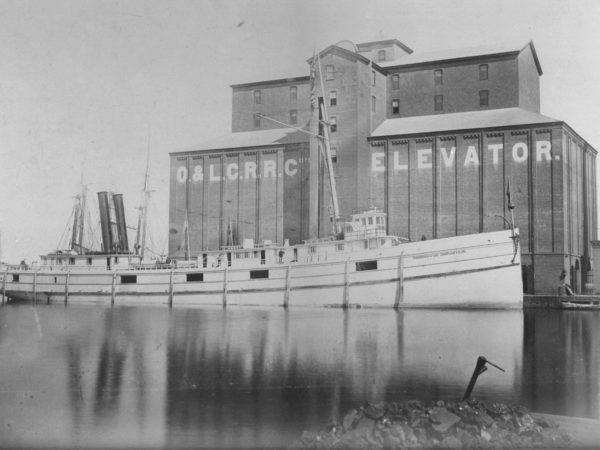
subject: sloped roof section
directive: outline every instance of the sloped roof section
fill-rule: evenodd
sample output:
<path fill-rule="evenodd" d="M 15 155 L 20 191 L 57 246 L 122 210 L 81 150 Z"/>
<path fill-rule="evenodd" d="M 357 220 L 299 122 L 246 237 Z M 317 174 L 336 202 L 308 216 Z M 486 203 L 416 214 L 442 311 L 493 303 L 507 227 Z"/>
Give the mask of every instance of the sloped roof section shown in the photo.
<path fill-rule="evenodd" d="M 370 138 L 378 138 L 388 136 L 393 136 L 452 131 L 524 125 L 530 125 L 554 123 L 560 123 L 561 121 L 536 113 L 519 108 L 505 108 L 482 111 L 474 111 L 454 113 L 387 119 L 373 131 Z"/>
<path fill-rule="evenodd" d="M 289 144 L 309 142 L 309 136 L 294 128 L 279 128 L 277 129 L 271 129 L 232 133 L 203 142 L 186 151 L 218 150 L 227 149 L 280 145 Z"/>
<path fill-rule="evenodd" d="M 524 45 L 512 43 L 501 43 L 493 45 L 443 50 L 431 52 L 417 52 L 402 56 L 394 60 L 377 63 L 384 68 L 409 66 L 436 62 L 456 60 L 469 58 L 507 54 L 513 53 L 518 54 L 530 46 L 539 75 L 542 75 L 542 71 L 533 42 L 534 41 L 530 41 Z"/>

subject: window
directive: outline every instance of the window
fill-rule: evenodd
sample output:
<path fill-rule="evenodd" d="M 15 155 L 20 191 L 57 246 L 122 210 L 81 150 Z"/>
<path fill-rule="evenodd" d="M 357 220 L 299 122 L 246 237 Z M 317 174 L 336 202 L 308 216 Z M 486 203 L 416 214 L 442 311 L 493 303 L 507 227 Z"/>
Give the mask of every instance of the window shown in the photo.
<path fill-rule="evenodd" d="M 91 266 L 92 264 L 92 258 L 87 258 L 87 265 Z"/>
<path fill-rule="evenodd" d="M 366 261 L 356 262 L 356 271 L 377 270 L 377 260 L 369 260 L 371 261 Z"/>
<path fill-rule="evenodd" d="M 290 110 L 290 123 L 293 124 L 297 124 L 298 119 L 297 118 L 297 110 Z"/>
<path fill-rule="evenodd" d="M 479 103 L 480 107 L 488 107 L 489 105 L 489 91 L 487 90 L 481 90 L 483 91 L 479 91 Z"/>
<path fill-rule="evenodd" d="M 434 98 L 434 110 L 437 111 L 443 111 L 443 95 L 435 95 Z"/>
<path fill-rule="evenodd" d="M 337 147 L 331 147 L 330 151 L 331 153 L 331 157 L 332 163 L 336 163 L 337 161 Z"/>
<path fill-rule="evenodd" d="M 337 132 L 337 118 L 334 116 L 333 116 L 329 118 L 330 130 L 331 133 Z"/>
<path fill-rule="evenodd" d="M 20 280 L 20 275 L 18 274 L 12 274 L 12 281 L 15 282 L 19 282 Z"/>
<path fill-rule="evenodd" d="M 386 51 L 384 50 L 379 50 L 378 53 L 378 61 L 385 61 L 386 59 Z"/>
<path fill-rule="evenodd" d="M 372 112 L 376 112 L 376 97 L 374 96 L 371 97 L 371 102 Z"/>
<path fill-rule="evenodd" d="M 137 275 L 121 275 L 121 283 L 124 284 L 133 284 L 137 283 Z"/>
<path fill-rule="evenodd" d="M 398 99 L 394 99 L 391 103 L 392 114 L 394 115 L 398 115 L 399 113 L 400 103 Z"/>
<path fill-rule="evenodd" d="M 482 80 L 487 80 L 488 78 L 488 64 L 483 64 L 479 66 L 479 79 Z"/>
<path fill-rule="evenodd" d="M 203 280 L 203 273 L 187 273 L 186 276 L 186 281 L 189 282 L 202 282 Z"/>
<path fill-rule="evenodd" d="M 372 86 L 376 86 L 376 73 L 373 69 L 372 74 Z"/>
<path fill-rule="evenodd" d="M 261 124 L 261 119 L 259 115 L 255 114 L 254 115 L 254 128 L 260 128 Z"/>
<path fill-rule="evenodd" d="M 297 87 L 295 86 L 291 86 L 290 89 L 290 101 L 292 102 L 296 102 L 297 100 Z"/>
<path fill-rule="evenodd" d="M 333 80 L 334 78 L 334 66 L 332 65 L 327 65 L 326 68 L 326 80 Z"/>
<path fill-rule="evenodd" d="M 250 273 L 250 279 L 260 279 L 269 278 L 269 270 L 251 270 Z"/>
<path fill-rule="evenodd" d="M 441 69 L 439 69 L 434 71 L 434 81 L 435 85 L 443 85 L 443 73 Z"/>
<path fill-rule="evenodd" d="M 254 104 L 261 104 L 261 91 L 259 90 L 255 90 L 254 93 Z"/>
<path fill-rule="evenodd" d="M 69 265 L 75 265 L 75 258 L 69 258 Z"/>
<path fill-rule="evenodd" d="M 342 242 L 341 244 L 337 244 L 336 247 L 336 251 L 344 251 L 344 245 Z"/>
<path fill-rule="evenodd" d="M 330 105 L 331 106 L 336 106 L 337 104 L 337 92 L 335 91 L 330 91 L 329 95 Z"/>
<path fill-rule="evenodd" d="M 392 76 L 392 89 L 399 89 L 399 75 L 395 74 L 393 75 Z"/>

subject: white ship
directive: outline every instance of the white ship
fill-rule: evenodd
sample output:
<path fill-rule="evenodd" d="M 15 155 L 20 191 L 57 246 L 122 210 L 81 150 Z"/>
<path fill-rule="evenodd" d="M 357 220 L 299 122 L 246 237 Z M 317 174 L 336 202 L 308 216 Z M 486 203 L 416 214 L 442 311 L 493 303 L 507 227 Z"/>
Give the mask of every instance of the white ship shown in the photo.
<path fill-rule="evenodd" d="M 7 266 L 2 275 L 2 297 L 14 300 L 27 300 L 37 302 L 109 302 L 113 304 L 152 303 L 198 305 L 385 307 L 481 307 L 504 308 L 523 306 L 520 258 L 517 229 L 422 241 L 410 242 L 385 234 L 385 213 L 374 209 L 353 216 L 351 221 L 344 224 L 344 239 L 308 241 L 300 245 L 254 244 L 247 241 L 246 245 L 225 247 L 217 251 L 202 252 L 194 261 L 175 261 L 168 263 L 144 263 L 142 256 L 123 252 L 95 253 L 56 252 L 43 256 L 39 267 Z"/>

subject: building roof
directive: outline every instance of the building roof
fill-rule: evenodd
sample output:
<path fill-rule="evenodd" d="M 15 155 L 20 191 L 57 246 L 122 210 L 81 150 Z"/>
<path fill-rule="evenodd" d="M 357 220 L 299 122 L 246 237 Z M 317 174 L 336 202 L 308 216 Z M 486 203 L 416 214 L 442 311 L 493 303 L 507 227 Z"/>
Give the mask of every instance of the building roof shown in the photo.
<path fill-rule="evenodd" d="M 286 78 L 271 80 L 266 80 L 262 81 L 245 83 L 235 84 L 230 85 L 231 88 L 235 89 L 253 87 L 257 87 L 265 85 L 281 85 L 299 83 L 308 83 L 310 80 L 310 76 L 299 76 L 301 77 Z"/>
<path fill-rule="evenodd" d="M 201 143 L 190 149 L 179 152 L 170 153 L 184 153 L 192 151 L 214 150 L 233 149 L 255 147 L 269 146 L 300 143 L 304 143 L 309 141 L 309 136 L 294 128 L 279 128 L 275 129 L 270 129 L 242 132 L 237 132 L 214 138 Z"/>
<path fill-rule="evenodd" d="M 387 45 L 396 45 L 404 50 L 408 53 L 413 53 L 413 50 L 407 46 L 397 39 L 389 39 L 387 40 L 374 41 L 356 44 L 356 46 L 359 51 L 366 50 L 380 46 Z"/>
<path fill-rule="evenodd" d="M 533 125 L 555 123 L 562 123 L 561 121 L 516 107 L 510 108 L 440 114 L 388 119 L 373 131 L 370 138 L 375 138 L 426 133 L 434 133 L 461 130 L 480 129 L 524 125 Z"/>
<path fill-rule="evenodd" d="M 496 56 L 514 54 L 518 54 L 530 46 L 539 75 L 542 75 L 542 70 L 532 40 L 524 45 L 512 43 L 501 43 L 492 45 L 444 50 L 429 52 L 418 52 L 402 56 L 390 61 L 384 61 L 377 63 L 382 67 L 386 68 L 419 65 L 427 63 L 467 59 L 485 56 Z"/>

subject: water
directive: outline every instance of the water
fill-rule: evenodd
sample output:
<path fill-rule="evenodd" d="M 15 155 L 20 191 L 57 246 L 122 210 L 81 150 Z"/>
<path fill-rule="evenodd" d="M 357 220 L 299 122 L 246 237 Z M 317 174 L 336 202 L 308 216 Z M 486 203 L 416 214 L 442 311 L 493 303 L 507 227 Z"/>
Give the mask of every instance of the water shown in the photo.
<path fill-rule="evenodd" d="M 50 305 L 10 304 L 0 308 L 0 445 L 28 447 L 286 447 L 306 430 L 316 430 L 364 401 L 420 399 L 461 399 L 479 354 L 506 369 L 506 373 L 490 367 L 479 379 L 472 396 L 487 402 L 522 403 L 534 411 L 599 419 L 600 313 L 583 311 L 426 311 L 295 309 L 194 309 L 151 307 L 54 306 Z"/>

